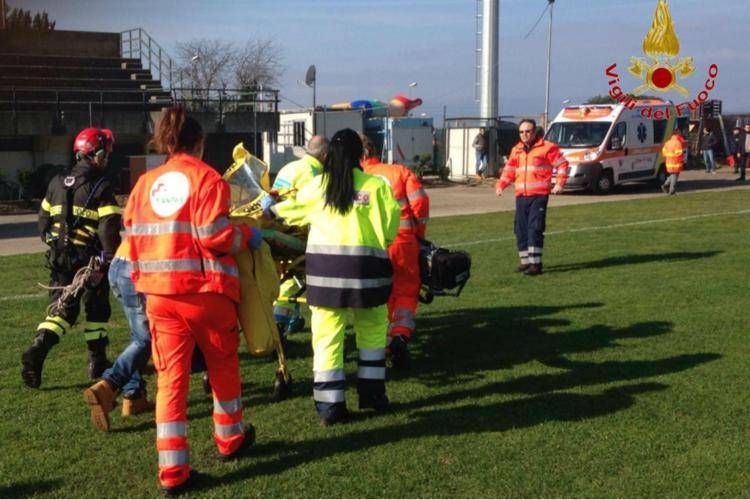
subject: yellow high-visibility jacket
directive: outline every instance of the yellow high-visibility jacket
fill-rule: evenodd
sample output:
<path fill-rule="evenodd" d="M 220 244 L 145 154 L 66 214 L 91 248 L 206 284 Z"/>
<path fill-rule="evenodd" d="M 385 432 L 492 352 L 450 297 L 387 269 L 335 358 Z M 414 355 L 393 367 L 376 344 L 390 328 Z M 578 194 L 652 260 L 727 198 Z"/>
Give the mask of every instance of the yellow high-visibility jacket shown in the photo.
<path fill-rule="evenodd" d="M 307 301 L 309 305 L 325 307 L 371 307 L 386 304 L 391 290 L 392 269 L 387 250 L 397 233 L 399 226 L 400 208 L 393 196 L 390 188 L 382 179 L 366 174 L 356 168 L 352 171 L 355 193 L 352 208 L 345 216 L 325 206 L 325 175 L 317 176 L 300 188 L 295 199 L 289 199 L 271 208 L 275 215 L 284 219 L 288 225 L 310 225 L 306 253 L 306 269 Z"/>
<path fill-rule="evenodd" d="M 318 159 L 308 154 L 306 154 L 303 158 L 289 163 L 280 169 L 273 183 L 273 189 L 297 189 L 322 172 L 323 165 Z"/>

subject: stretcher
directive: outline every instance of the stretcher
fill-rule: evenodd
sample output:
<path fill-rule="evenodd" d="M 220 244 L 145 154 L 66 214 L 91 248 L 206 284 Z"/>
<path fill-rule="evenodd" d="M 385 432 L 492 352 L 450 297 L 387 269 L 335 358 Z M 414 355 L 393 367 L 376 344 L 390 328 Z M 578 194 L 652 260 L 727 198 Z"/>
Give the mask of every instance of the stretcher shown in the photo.
<path fill-rule="evenodd" d="M 273 302 L 279 295 L 279 283 L 290 278 L 298 281 L 300 289 L 289 302 L 304 302 L 304 260 L 307 235 L 305 230 L 286 226 L 263 218 L 260 200 L 270 192 L 270 182 L 267 165 L 247 151 L 241 142 L 233 150 L 233 163 L 223 176 L 230 186 L 231 197 L 230 220 L 235 223 L 244 223 L 261 229 L 264 243 L 259 250 L 244 252 L 237 256 L 241 285 L 241 302 L 239 306 L 240 325 L 249 352 L 255 356 L 264 356 L 276 352 L 279 365 L 274 382 L 274 394 L 277 399 L 283 399 L 288 396 L 292 379 L 287 366 L 285 353 L 273 314 Z M 291 194 L 290 189 L 277 194 L 282 199 Z"/>

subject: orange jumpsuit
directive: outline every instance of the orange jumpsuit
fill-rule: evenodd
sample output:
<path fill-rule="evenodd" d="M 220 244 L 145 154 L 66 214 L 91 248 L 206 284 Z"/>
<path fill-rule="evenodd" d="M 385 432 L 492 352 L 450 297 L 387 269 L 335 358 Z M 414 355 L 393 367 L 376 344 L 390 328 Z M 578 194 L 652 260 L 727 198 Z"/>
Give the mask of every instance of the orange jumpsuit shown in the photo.
<path fill-rule="evenodd" d="M 388 309 L 390 326 L 388 334 L 392 337 L 402 335 L 410 339 L 415 327 L 415 317 L 420 289 L 419 240 L 424 238 L 426 225 L 429 218 L 429 199 L 418 177 L 407 167 L 396 164 L 383 164 L 375 157 L 364 159 L 362 166 L 366 174 L 382 177 L 389 185 L 401 208 L 399 230 L 394 241 L 389 247 L 389 255 L 393 268 L 393 287 L 388 303 Z"/>
<path fill-rule="evenodd" d="M 238 267 L 232 255 L 247 248 L 250 230 L 247 226 L 233 226 L 228 219 L 230 196 L 229 186 L 215 170 L 195 157 L 185 154 L 175 154 L 166 163 L 142 176 L 131 193 L 123 218 L 128 237 L 136 291 L 147 295 L 146 310 L 151 327 L 153 360 L 158 373 L 156 406 L 157 446 L 159 461 L 159 479 L 162 486 L 173 487 L 184 483 L 189 477 L 186 406 L 192 352 L 197 342 L 205 357 L 214 400 L 214 437 L 221 455 L 229 455 L 238 449 L 244 440 L 238 354 L 239 337 L 237 316 L 240 288 Z"/>

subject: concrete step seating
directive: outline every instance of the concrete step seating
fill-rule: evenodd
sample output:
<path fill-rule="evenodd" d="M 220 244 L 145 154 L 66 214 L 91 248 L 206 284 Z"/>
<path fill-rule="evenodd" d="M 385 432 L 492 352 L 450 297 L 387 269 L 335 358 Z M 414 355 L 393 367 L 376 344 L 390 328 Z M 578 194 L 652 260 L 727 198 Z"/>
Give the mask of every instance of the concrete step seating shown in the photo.
<path fill-rule="evenodd" d="M 30 77 L 17 77 L 0 75 L 0 87 L 4 87 L 27 88 L 31 87 L 56 88 L 83 88 L 112 89 L 133 89 L 138 90 L 161 89 L 161 83 L 157 80 L 136 80 L 132 79 L 82 78 Z"/>
<path fill-rule="evenodd" d="M 144 109 L 144 100 L 147 109 L 152 110 L 171 104 L 171 95 L 162 89 L 160 81 L 154 79 L 149 70 L 143 69 L 140 60 L 127 58 L 56 56 L 0 53 L 0 110 L 33 111 L 51 109 L 51 105 L 63 109 L 80 109 L 90 105 L 110 109 Z"/>
<path fill-rule="evenodd" d="M 141 63 L 139 59 L 125 58 L 91 57 L 80 57 L 45 55 L 12 54 L 0 53 L 0 65 L 10 65 L 15 66 L 34 65 L 60 67 L 65 66 L 81 66 L 107 68 L 123 68 L 123 64 L 127 64 L 131 68 L 141 68 Z"/>

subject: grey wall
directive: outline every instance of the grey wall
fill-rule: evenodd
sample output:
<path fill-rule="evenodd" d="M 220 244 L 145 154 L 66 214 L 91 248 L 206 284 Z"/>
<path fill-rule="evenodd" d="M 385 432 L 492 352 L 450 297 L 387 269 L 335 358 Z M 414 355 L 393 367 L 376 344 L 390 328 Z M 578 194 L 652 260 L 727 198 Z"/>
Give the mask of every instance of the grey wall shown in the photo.
<path fill-rule="evenodd" d="M 9 32 L 5 30 L 0 30 L 0 52 L 7 53 L 42 55 L 59 55 L 66 56 L 73 55 L 87 57 L 120 57 L 120 33 L 81 32 L 77 31 L 53 31 L 44 33 L 34 32 Z"/>

